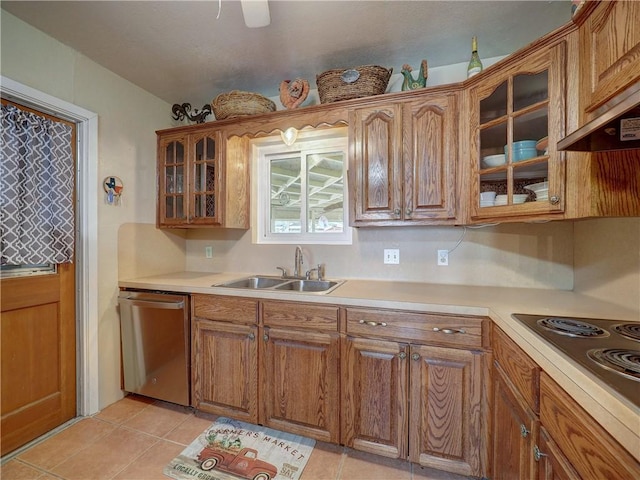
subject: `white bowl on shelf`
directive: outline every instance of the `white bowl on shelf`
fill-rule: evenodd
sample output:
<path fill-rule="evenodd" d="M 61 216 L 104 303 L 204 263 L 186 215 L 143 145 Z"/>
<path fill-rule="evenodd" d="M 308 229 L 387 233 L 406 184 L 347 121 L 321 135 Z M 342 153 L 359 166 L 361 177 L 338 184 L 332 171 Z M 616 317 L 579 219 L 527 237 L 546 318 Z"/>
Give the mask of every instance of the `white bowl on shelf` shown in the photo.
<path fill-rule="evenodd" d="M 516 204 L 520 204 L 524 203 L 527 199 L 528 198 L 528 194 L 514 194 L 513 197 L 513 203 Z"/>
<path fill-rule="evenodd" d="M 489 155 L 482 158 L 482 166 L 485 168 L 491 168 L 499 166 L 504 165 L 506 161 L 506 157 L 505 154 L 497 154 L 493 155 Z"/>

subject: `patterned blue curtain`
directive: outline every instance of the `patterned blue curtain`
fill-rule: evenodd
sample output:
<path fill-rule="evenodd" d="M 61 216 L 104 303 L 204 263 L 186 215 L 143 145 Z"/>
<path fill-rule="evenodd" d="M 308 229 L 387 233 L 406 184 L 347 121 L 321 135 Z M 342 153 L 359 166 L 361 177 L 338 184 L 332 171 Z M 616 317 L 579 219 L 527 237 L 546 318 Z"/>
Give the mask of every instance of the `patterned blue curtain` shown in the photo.
<path fill-rule="evenodd" d="M 72 145 L 72 127 L 20 109 L 12 105 L 2 105 L 1 115 L 0 172 L 0 260 L 2 265 L 25 265 L 72 262 L 74 253 L 74 188 L 75 172 Z"/>

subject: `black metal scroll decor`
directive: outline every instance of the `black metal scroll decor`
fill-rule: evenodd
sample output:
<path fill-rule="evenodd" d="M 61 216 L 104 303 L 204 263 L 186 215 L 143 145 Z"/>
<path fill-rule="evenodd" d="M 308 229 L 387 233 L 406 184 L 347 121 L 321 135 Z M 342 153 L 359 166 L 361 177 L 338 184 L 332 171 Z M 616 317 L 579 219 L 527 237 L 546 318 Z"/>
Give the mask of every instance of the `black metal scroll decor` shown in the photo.
<path fill-rule="evenodd" d="M 194 121 L 197 123 L 204 123 L 205 119 L 208 115 L 212 114 L 212 110 L 209 104 L 204 105 L 199 112 L 198 109 L 194 109 L 193 113 L 191 113 L 191 105 L 188 103 L 183 103 L 182 105 L 178 104 L 174 104 L 172 107 L 173 117 L 174 120 L 183 120 L 185 117 L 192 121 Z"/>

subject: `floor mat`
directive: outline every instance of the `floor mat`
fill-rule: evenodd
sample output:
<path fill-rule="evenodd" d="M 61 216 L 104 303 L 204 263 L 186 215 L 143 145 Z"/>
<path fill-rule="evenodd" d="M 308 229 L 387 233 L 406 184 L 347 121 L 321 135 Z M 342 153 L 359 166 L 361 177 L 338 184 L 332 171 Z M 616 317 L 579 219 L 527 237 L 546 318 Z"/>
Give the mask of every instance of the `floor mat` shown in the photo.
<path fill-rule="evenodd" d="M 223 417 L 220 417 L 164 468 L 163 474 L 178 480 L 237 480 L 237 478 L 255 480 L 298 480 L 315 446 L 315 440 Z"/>

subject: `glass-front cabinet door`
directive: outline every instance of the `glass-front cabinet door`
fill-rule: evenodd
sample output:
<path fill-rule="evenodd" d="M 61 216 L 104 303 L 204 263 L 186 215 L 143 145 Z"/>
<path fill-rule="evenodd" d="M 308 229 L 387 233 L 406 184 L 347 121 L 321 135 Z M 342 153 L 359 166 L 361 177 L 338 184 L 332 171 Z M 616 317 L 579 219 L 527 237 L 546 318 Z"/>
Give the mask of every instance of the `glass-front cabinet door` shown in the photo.
<path fill-rule="evenodd" d="M 216 179 L 221 175 L 217 168 L 220 164 L 217 157 L 219 140 L 215 131 L 190 137 L 191 154 L 190 177 L 190 203 L 189 212 L 191 224 L 220 224 L 217 213 L 219 209 L 217 204 L 219 197 L 217 190 L 218 183 Z"/>
<path fill-rule="evenodd" d="M 219 201 L 220 193 L 217 188 L 220 183 L 219 132 L 200 133 L 160 136 L 158 143 L 158 227 L 181 227 L 201 225 L 219 225 L 221 221 Z"/>
<path fill-rule="evenodd" d="M 158 147 L 159 162 L 158 169 L 158 224 L 167 226 L 180 225 L 187 221 L 187 214 L 185 197 L 186 191 L 186 141 L 184 136 L 169 136 L 160 139 Z"/>
<path fill-rule="evenodd" d="M 471 140 L 470 147 L 472 180 L 470 185 L 471 205 L 470 213 L 473 220 L 485 221 L 489 218 L 520 217 L 561 213 L 564 208 L 564 153 L 556 150 L 557 141 L 564 137 L 565 125 L 565 80 L 565 44 L 561 44 L 536 54 L 526 55 L 526 59 L 494 74 L 472 88 L 471 93 Z"/>

